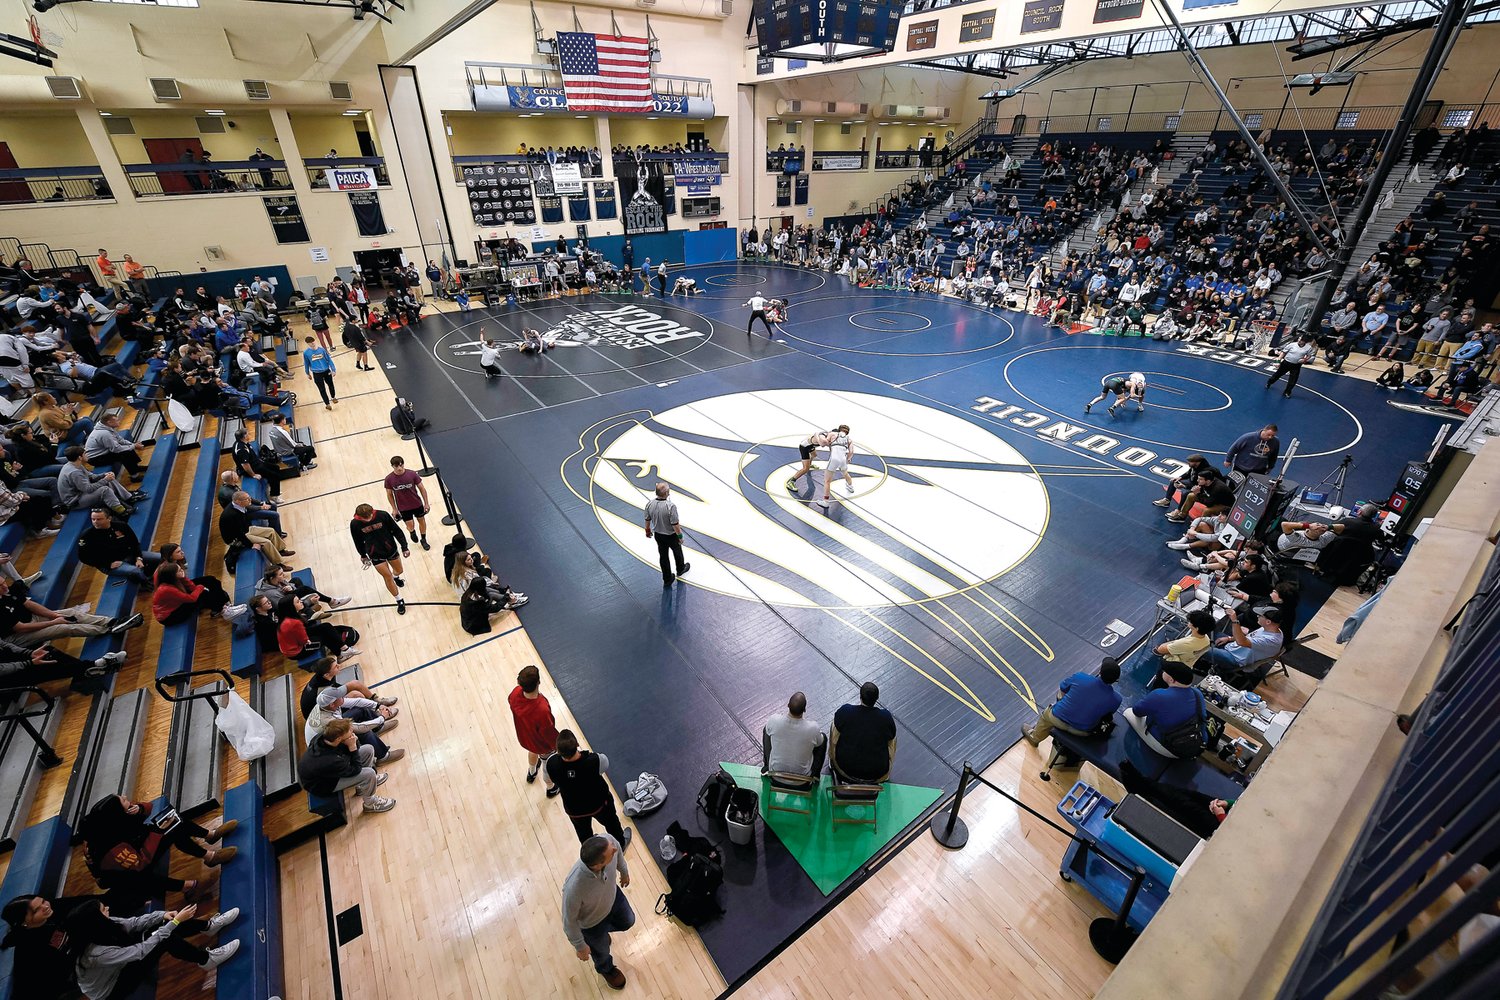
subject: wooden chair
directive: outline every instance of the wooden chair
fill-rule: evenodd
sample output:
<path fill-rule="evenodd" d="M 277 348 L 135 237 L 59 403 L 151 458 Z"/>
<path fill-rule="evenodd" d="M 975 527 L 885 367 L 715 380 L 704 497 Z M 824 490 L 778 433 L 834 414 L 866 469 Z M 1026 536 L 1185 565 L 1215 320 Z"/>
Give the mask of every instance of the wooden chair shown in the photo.
<path fill-rule="evenodd" d="M 869 825 L 878 831 L 878 799 L 884 784 L 857 783 L 845 782 L 835 770 L 830 787 L 830 810 L 831 822 L 835 829 L 841 824 L 856 825 Z M 851 816 L 846 812 L 841 812 L 841 807 L 856 806 L 868 806 L 869 812 L 868 818 Z"/>
<path fill-rule="evenodd" d="M 769 787 L 765 800 L 766 812 L 781 811 L 802 815 L 812 815 L 813 796 L 818 786 L 819 780 L 818 776 L 774 771 L 768 774 Z M 789 798 L 793 804 L 787 804 Z"/>

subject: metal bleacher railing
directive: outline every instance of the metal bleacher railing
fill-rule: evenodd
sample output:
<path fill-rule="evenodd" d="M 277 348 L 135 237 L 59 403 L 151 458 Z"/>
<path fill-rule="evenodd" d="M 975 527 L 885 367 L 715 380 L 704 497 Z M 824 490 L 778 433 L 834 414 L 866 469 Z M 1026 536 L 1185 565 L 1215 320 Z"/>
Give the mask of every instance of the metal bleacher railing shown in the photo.
<path fill-rule="evenodd" d="M 166 197 L 182 195 L 219 194 L 273 190 L 291 190 L 292 186 L 286 162 L 278 160 L 230 161 L 208 163 L 138 164 L 122 165 L 136 197 Z"/>
<path fill-rule="evenodd" d="M 1278 995 L 1278 1000 L 1311 1000 L 1336 994 L 1353 1000 L 1382 997 L 1395 985 L 1411 1000 L 1500 996 L 1500 925 L 1493 917 L 1500 898 L 1500 869 L 1495 862 L 1500 843 L 1500 717 L 1493 709 L 1500 696 L 1500 605 L 1500 554 L 1493 554 L 1475 595 L 1456 620 L 1453 642 L 1432 689 L 1415 712 L 1401 758 L 1359 834 Z"/>
<path fill-rule="evenodd" d="M 0 205 L 9 205 L 103 200 L 115 197 L 98 166 L 63 166 L 26 169 L 0 169 Z"/>

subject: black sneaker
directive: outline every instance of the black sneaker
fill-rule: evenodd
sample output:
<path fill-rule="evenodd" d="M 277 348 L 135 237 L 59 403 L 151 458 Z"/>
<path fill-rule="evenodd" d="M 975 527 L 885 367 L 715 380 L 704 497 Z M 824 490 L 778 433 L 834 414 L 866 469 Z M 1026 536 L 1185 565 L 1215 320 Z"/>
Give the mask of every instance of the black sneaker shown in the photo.
<path fill-rule="evenodd" d="M 410 532 L 411 541 L 415 541 L 414 542 L 418 540 L 418 533 L 414 530 Z"/>
<path fill-rule="evenodd" d="M 531 784 L 535 782 L 538 772 L 538 768 L 530 768 L 526 773 L 525 779 L 527 784 Z"/>
<path fill-rule="evenodd" d="M 1085 405 L 1084 413 L 1088 415 L 1091 411 L 1092 404 L 1090 403 Z"/>
<path fill-rule="evenodd" d="M 431 547 L 427 539 L 423 536 L 420 540 L 420 543 L 419 543 L 424 551 L 430 551 Z"/>
<path fill-rule="evenodd" d="M 403 589 L 406 584 L 403 578 L 398 576 L 393 578 L 397 585 Z"/>
<path fill-rule="evenodd" d="M 550 799 L 555 797 L 561 793 L 561 787 L 555 785 L 546 789 L 546 797 Z"/>
<path fill-rule="evenodd" d="M 407 612 L 406 603 L 403 599 L 398 598 L 397 603 L 397 610 L 398 614 L 403 615 Z"/>
<path fill-rule="evenodd" d="M 689 571 L 691 567 L 691 563 L 685 563 L 678 569 L 677 574 L 679 577 Z"/>

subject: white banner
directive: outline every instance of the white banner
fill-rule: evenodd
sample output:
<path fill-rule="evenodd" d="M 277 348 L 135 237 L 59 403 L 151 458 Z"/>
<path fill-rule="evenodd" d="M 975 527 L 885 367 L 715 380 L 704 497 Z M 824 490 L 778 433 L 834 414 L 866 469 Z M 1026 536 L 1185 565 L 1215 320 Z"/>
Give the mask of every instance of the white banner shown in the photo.
<path fill-rule="evenodd" d="M 560 195 L 567 194 L 582 194 L 584 190 L 580 165 L 576 163 L 556 163 L 551 165 L 551 170 L 555 193 Z"/>
<path fill-rule="evenodd" d="M 355 167 L 332 167 L 326 171 L 330 186 L 333 190 L 350 191 L 374 190 L 377 186 L 374 171 L 370 167 L 357 166 Z"/>
<path fill-rule="evenodd" d="M 850 170 L 858 170 L 863 169 L 864 164 L 862 156 L 856 155 L 849 155 L 847 156 L 825 156 L 820 158 L 821 169 L 825 171 Z"/>

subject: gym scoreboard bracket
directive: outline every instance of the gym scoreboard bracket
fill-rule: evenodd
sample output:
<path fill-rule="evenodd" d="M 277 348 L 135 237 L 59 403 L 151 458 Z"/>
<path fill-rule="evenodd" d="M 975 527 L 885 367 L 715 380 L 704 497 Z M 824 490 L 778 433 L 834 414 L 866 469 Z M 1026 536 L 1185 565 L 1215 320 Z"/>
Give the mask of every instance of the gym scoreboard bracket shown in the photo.
<path fill-rule="evenodd" d="M 830 62 L 894 51 L 903 4 L 899 0 L 756 0 L 754 9 L 760 56 Z"/>

